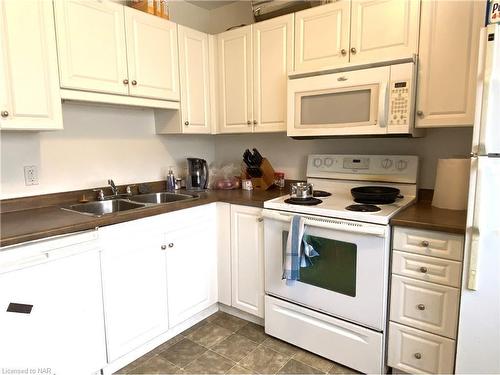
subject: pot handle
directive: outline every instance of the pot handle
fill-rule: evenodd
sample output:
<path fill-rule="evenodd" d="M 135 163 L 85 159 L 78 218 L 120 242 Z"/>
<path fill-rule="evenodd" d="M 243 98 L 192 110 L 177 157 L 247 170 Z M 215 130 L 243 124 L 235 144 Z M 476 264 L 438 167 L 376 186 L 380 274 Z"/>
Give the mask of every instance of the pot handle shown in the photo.
<path fill-rule="evenodd" d="M 399 195 L 398 193 L 397 198 L 400 199 L 404 198 L 404 196 L 400 194 Z"/>

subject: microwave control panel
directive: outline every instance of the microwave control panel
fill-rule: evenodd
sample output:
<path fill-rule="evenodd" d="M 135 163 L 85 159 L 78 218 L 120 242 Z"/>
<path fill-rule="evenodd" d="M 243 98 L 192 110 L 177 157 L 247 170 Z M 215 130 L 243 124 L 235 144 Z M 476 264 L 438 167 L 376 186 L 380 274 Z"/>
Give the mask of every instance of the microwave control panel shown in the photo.
<path fill-rule="evenodd" d="M 410 109 L 410 92 L 409 81 L 400 81 L 391 81 L 390 90 L 390 104 L 389 117 L 388 121 L 389 125 L 406 125 L 409 123 Z"/>

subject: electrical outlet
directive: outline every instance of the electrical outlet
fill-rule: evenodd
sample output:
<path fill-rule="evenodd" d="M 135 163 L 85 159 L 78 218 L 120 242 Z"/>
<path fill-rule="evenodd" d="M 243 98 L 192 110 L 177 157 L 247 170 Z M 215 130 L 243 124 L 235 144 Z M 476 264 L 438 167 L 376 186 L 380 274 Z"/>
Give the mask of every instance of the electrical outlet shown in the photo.
<path fill-rule="evenodd" d="M 39 184 L 37 166 L 33 165 L 31 166 L 24 166 L 24 170 L 25 184 L 26 186 L 37 185 Z"/>

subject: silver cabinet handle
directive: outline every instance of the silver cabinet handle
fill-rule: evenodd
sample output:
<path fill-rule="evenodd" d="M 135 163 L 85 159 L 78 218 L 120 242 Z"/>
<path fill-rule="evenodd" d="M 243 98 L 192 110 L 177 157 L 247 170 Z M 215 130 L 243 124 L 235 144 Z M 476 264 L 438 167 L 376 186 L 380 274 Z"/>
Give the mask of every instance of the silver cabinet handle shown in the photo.
<path fill-rule="evenodd" d="M 352 54 L 356 54 L 357 53 L 357 49 L 354 47 L 353 46 L 350 50 L 350 51 Z"/>
<path fill-rule="evenodd" d="M 169 248 L 173 248 L 174 247 L 174 243 L 169 243 L 168 246 Z"/>
<path fill-rule="evenodd" d="M 420 272 L 423 273 L 427 273 L 428 271 L 427 267 L 423 267 L 423 266 L 419 268 Z"/>
<path fill-rule="evenodd" d="M 421 359 L 422 357 L 421 353 L 415 353 L 414 356 L 416 359 Z"/>
<path fill-rule="evenodd" d="M 132 82 L 132 85 L 136 86 L 134 85 L 137 85 L 137 81 L 136 80 L 132 80 L 131 84 Z"/>
<path fill-rule="evenodd" d="M 252 123 L 249 119 L 247 122 L 247 125 L 251 125 Z"/>
<path fill-rule="evenodd" d="M 341 49 L 341 51 L 340 51 L 342 56 L 345 56 L 347 53 L 346 49 Z"/>
<path fill-rule="evenodd" d="M 189 121 L 185 121 L 184 124 L 185 126 L 189 126 Z"/>
<path fill-rule="evenodd" d="M 425 305 L 423 304 L 419 304 L 418 303 L 417 308 L 422 311 L 425 310 Z"/>
<path fill-rule="evenodd" d="M 3 116 L 4 118 L 9 116 L 9 112 L 7 111 L 2 111 L 1 114 L 2 118 Z"/>
<path fill-rule="evenodd" d="M 422 247 L 429 247 L 430 243 L 427 241 L 422 241 L 421 244 Z"/>
<path fill-rule="evenodd" d="M 129 80 L 128 79 L 124 79 L 123 82 L 123 84 L 128 84 L 129 82 Z"/>
<path fill-rule="evenodd" d="M 418 110 L 416 113 L 419 117 L 423 117 L 424 114 L 422 110 Z"/>
<path fill-rule="evenodd" d="M 161 245 L 161 250 L 166 250 L 166 245 Z"/>

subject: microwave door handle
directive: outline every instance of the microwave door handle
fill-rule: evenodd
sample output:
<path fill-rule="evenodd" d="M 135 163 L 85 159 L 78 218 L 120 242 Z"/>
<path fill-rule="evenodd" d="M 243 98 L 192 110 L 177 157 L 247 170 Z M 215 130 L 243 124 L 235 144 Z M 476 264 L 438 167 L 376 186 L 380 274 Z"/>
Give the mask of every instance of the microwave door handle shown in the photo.
<path fill-rule="evenodd" d="M 388 81 L 380 84 L 380 93 L 378 122 L 380 127 L 382 128 L 387 127 L 389 107 L 389 91 L 388 89 L 389 83 Z"/>

